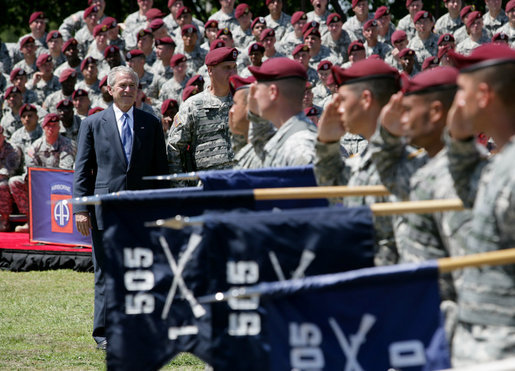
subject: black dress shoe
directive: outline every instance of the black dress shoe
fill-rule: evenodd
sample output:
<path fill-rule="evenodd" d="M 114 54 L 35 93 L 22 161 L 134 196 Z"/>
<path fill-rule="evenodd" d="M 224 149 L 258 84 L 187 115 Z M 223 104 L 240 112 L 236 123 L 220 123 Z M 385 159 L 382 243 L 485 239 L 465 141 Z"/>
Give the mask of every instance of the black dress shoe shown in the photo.
<path fill-rule="evenodd" d="M 107 345 L 107 340 L 102 340 L 102 341 L 98 343 L 96 348 L 100 350 L 104 350 L 105 352 Z"/>

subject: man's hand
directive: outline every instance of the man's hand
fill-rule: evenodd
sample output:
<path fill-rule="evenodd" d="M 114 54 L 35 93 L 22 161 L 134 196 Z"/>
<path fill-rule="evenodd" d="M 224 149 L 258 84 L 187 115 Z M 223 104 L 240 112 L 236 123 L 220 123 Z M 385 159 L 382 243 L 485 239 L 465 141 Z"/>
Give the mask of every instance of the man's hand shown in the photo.
<path fill-rule="evenodd" d="M 403 95 L 402 91 L 392 95 L 388 103 L 382 109 L 379 117 L 380 123 L 387 131 L 393 135 L 398 136 L 404 136 L 404 131 L 401 124 L 401 118 L 403 111 L 402 103 Z"/>
<path fill-rule="evenodd" d="M 466 120 L 464 116 L 464 110 L 465 102 L 457 96 L 452 105 L 448 113 L 447 120 L 447 125 L 450 134 L 453 139 L 458 140 L 465 140 L 475 136 L 475 134 L 472 123 Z"/>
<path fill-rule="evenodd" d="M 39 71 L 37 72 L 35 72 L 33 76 L 33 86 L 35 87 L 41 80 L 43 76 L 43 73 Z"/>
<path fill-rule="evenodd" d="M 324 109 L 321 117 L 318 124 L 318 140 L 323 143 L 331 143 L 339 141 L 346 131 L 343 125 L 339 108 L 341 101 L 340 95 L 336 93 L 333 96 L 331 100 Z"/>
<path fill-rule="evenodd" d="M 77 230 L 84 236 L 88 236 L 90 233 L 91 225 L 91 221 L 90 217 L 89 212 L 81 212 L 76 214 L 75 215 L 75 221 Z"/>
<path fill-rule="evenodd" d="M 248 105 L 247 107 L 248 111 L 249 111 L 258 116 L 259 116 L 258 111 L 258 106 L 257 101 L 254 97 L 254 94 L 257 87 L 256 84 L 251 84 L 249 90 L 247 101 Z"/>

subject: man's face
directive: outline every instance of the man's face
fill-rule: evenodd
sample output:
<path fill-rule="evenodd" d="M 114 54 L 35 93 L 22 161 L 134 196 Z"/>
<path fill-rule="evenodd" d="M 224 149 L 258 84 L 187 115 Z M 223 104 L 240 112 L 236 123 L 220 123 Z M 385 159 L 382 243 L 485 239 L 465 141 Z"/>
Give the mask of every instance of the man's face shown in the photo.
<path fill-rule="evenodd" d="M 206 37 L 209 41 L 209 43 L 216 39 L 216 35 L 218 31 L 218 28 L 214 27 L 209 27 L 205 29 L 205 33 Z"/>
<path fill-rule="evenodd" d="M 37 68 L 44 74 L 49 74 L 53 72 L 54 68 L 53 62 L 51 61 L 47 61 Z"/>
<path fill-rule="evenodd" d="M 370 43 L 371 42 L 377 41 L 378 33 L 378 31 L 377 26 L 372 26 L 365 29 L 363 31 L 363 35 L 367 41 L 368 42 Z"/>
<path fill-rule="evenodd" d="M 145 60 L 145 58 L 138 56 L 138 57 L 130 59 L 131 60 L 127 61 L 127 65 L 133 69 L 135 71 L 139 73 L 144 70 Z"/>
<path fill-rule="evenodd" d="M 91 5 L 95 5 L 99 7 L 99 14 L 103 15 L 105 10 L 105 6 L 106 6 L 105 0 L 93 0 L 91 3 Z"/>
<path fill-rule="evenodd" d="M 311 51 L 314 51 L 319 50 L 321 45 L 321 38 L 315 35 L 308 35 L 305 39 L 305 44 L 309 46 Z"/>
<path fill-rule="evenodd" d="M 295 32 L 299 32 L 301 33 L 303 28 L 305 25 L 307 21 L 306 19 L 300 19 L 298 22 L 293 25 Z"/>
<path fill-rule="evenodd" d="M 488 9 L 492 11 L 492 12 L 496 12 L 500 11 L 502 4 L 502 0 L 485 0 L 485 2 L 488 7 Z"/>
<path fill-rule="evenodd" d="M 140 37 L 138 41 L 137 40 L 137 45 L 140 50 L 145 51 L 152 50 L 153 46 L 153 36 L 151 35 L 146 34 L 146 35 Z"/>
<path fill-rule="evenodd" d="M 222 34 L 219 38 L 225 42 L 226 46 L 226 47 L 233 48 L 234 46 L 234 41 L 232 37 L 231 36 Z"/>
<path fill-rule="evenodd" d="M 161 60 L 167 62 L 168 62 L 173 54 L 174 54 L 175 48 L 171 45 L 170 45 L 161 44 L 156 47 L 156 57 Z"/>
<path fill-rule="evenodd" d="M 510 24 L 513 27 L 515 24 L 515 8 L 512 8 L 507 14 Z"/>
<path fill-rule="evenodd" d="M 108 40 L 107 31 L 105 32 L 99 32 L 95 38 L 97 45 L 102 51 L 107 46 Z"/>
<path fill-rule="evenodd" d="M 421 10 L 422 10 L 423 4 L 424 3 L 420 0 L 415 0 L 408 6 L 408 10 L 412 18 L 413 17 L 414 17 L 417 12 Z"/>
<path fill-rule="evenodd" d="M 458 14 L 461 9 L 462 5 L 462 4 L 461 0 L 449 0 L 445 2 L 445 7 L 448 9 L 449 13 L 454 14 L 452 15 Z"/>
<path fill-rule="evenodd" d="M 406 71 L 411 72 L 414 66 L 415 60 L 414 56 L 411 56 L 407 55 L 401 58 L 401 63 L 404 71 Z"/>
<path fill-rule="evenodd" d="M 474 79 L 473 74 L 459 74 L 457 80 L 458 90 L 453 101 L 453 105 L 461 114 L 464 120 L 472 124 L 475 131 L 478 132 L 485 131 L 483 126 L 487 126 L 482 123 L 480 111 L 478 104 L 479 101 L 478 82 Z"/>
<path fill-rule="evenodd" d="M 338 93 L 342 99 L 337 111 L 340 113 L 340 120 L 342 124 L 346 131 L 356 134 L 360 134 L 361 130 L 360 129 L 362 120 L 364 115 L 364 111 L 359 103 L 359 96 L 352 91 L 348 86 L 344 85 L 338 88 Z"/>
<path fill-rule="evenodd" d="M 369 9 L 368 8 L 368 1 L 366 0 L 362 0 L 358 2 L 354 8 L 352 8 L 355 14 L 359 17 L 363 17 L 368 16 Z"/>
<path fill-rule="evenodd" d="M 12 80 L 13 85 L 21 90 L 23 90 L 24 89 L 27 82 L 27 76 L 25 75 L 18 75 Z"/>
<path fill-rule="evenodd" d="M 311 107 L 313 104 L 313 93 L 311 88 L 307 88 L 305 91 L 305 93 L 303 99 L 303 106 L 304 108 Z"/>
<path fill-rule="evenodd" d="M 70 58 L 78 57 L 78 50 L 77 46 L 72 44 L 66 49 L 64 53 L 65 57 Z"/>
<path fill-rule="evenodd" d="M 110 95 L 113 96 L 113 101 L 121 108 L 128 109 L 135 103 L 138 87 L 136 83 L 130 74 L 118 73 L 116 77 L 116 81 L 114 85 L 108 87 Z"/>
<path fill-rule="evenodd" d="M 174 67 L 173 68 L 174 74 L 178 75 L 179 76 L 183 76 L 186 74 L 187 70 L 187 63 L 188 62 L 185 61 L 181 62 Z"/>
<path fill-rule="evenodd" d="M 327 80 L 331 73 L 331 71 L 329 70 L 319 70 L 318 73 L 319 79 L 324 83 L 322 84 L 327 85 Z"/>
<path fill-rule="evenodd" d="M 26 111 L 24 112 L 23 112 L 20 118 L 23 125 L 27 130 L 32 131 L 36 126 L 38 122 L 38 117 L 36 112 L 34 111 Z"/>
<path fill-rule="evenodd" d="M 33 56 L 35 55 L 37 50 L 37 46 L 32 42 L 26 42 L 20 49 L 23 55 L 26 56 Z"/>
<path fill-rule="evenodd" d="M 244 14 L 239 18 L 237 19 L 242 28 L 246 29 L 251 26 L 253 15 L 251 11 L 248 11 L 250 12 Z"/>
<path fill-rule="evenodd" d="M 263 53 L 259 51 L 254 51 L 256 52 L 252 52 L 249 56 L 251 63 L 254 66 L 260 66 L 262 61 L 263 55 Z"/>
<path fill-rule="evenodd" d="M 270 89 L 271 83 L 255 83 L 251 85 L 251 89 L 249 93 L 256 102 L 256 107 L 258 112 L 253 112 L 257 114 L 257 115 L 266 119 L 272 119 L 268 113 L 270 109 L 273 105 L 273 101 L 271 98 Z"/>
<path fill-rule="evenodd" d="M 195 32 L 191 32 L 193 33 L 186 33 L 182 36 L 183 42 L 185 47 L 194 47 L 197 41 L 197 33 Z"/>
<path fill-rule="evenodd" d="M 38 35 L 43 34 L 45 31 L 46 26 L 46 22 L 44 19 L 40 19 L 40 18 L 32 22 L 29 26 L 33 34 Z"/>
<path fill-rule="evenodd" d="M 60 124 L 57 120 L 57 122 L 50 122 L 46 124 L 43 128 L 46 140 L 50 142 L 54 142 L 57 139 L 59 135 L 59 130 Z"/>
<path fill-rule="evenodd" d="M 78 113 L 88 112 L 87 111 L 89 108 L 91 102 L 88 96 L 80 96 L 82 97 L 77 97 L 74 99 L 73 100 L 73 104 Z"/>
<path fill-rule="evenodd" d="M 236 91 L 233 97 L 233 104 L 230 110 L 229 121 L 229 126 L 233 131 L 233 127 L 238 133 L 242 128 L 244 132 L 248 129 L 249 122 L 247 118 L 247 93 L 246 89 L 241 89 Z"/>
<path fill-rule="evenodd" d="M 232 9 L 234 6 L 235 0 L 220 0 L 221 7 L 224 9 Z"/>
<path fill-rule="evenodd" d="M 388 27 L 390 23 L 391 19 L 390 15 L 386 15 L 386 14 L 377 19 L 378 26 L 382 29 L 384 29 Z"/>
<path fill-rule="evenodd" d="M 470 34 L 474 36 L 480 36 L 482 33 L 483 26 L 483 22 L 482 18 L 478 18 L 472 23 L 469 29 Z"/>
<path fill-rule="evenodd" d="M 432 20 L 429 18 L 421 18 L 416 22 L 415 27 L 419 35 L 423 35 L 425 36 L 430 34 L 432 30 L 433 24 Z"/>
<path fill-rule="evenodd" d="M 92 79 L 96 79 L 98 75 L 98 71 L 97 64 L 95 63 L 88 63 L 85 67 L 81 74 L 83 74 L 85 79 L 89 80 Z"/>
<path fill-rule="evenodd" d="M 73 117 L 74 113 L 74 112 L 71 106 L 66 106 L 68 107 L 62 106 L 57 110 L 57 114 L 58 114 L 61 121 L 67 121 L 71 119 Z"/>
<path fill-rule="evenodd" d="M 60 54 L 61 52 L 62 47 L 63 43 L 63 39 L 61 37 L 54 39 L 55 38 L 51 38 L 47 43 L 49 50 L 51 53 L 52 54 Z"/>
<path fill-rule="evenodd" d="M 256 38 L 260 38 L 259 37 L 261 33 L 265 28 L 265 24 L 261 23 L 257 23 L 254 26 L 253 30 L 252 28 L 252 33 Z"/>
<path fill-rule="evenodd" d="M 212 83 L 218 86 L 229 86 L 229 77 L 236 74 L 236 62 L 226 61 L 228 62 L 223 62 L 216 65 L 208 67 L 209 73 Z"/>
<path fill-rule="evenodd" d="M 192 24 L 192 15 L 189 13 L 184 13 L 179 17 L 177 18 L 177 22 L 180 27 L 181 27 L 188 24 Z"/>
<path fill-rule="evenodd" d="M 153 0 L 137 0 L 137 4 L 138 4 L 140 10 L 143 14 L 151 8 L 152 8 L 153 4 Z"/>
<path fill-rule="evenodd" d="M 328 0 L 311 0 L 311 3 L 314 9 L 317 10 L 317 9 L 321 11 L 325 12 L 326 8 L 327 8 Z"/>
<path fill-rule="evenodd" d="M 300 63 L 307 69 L 309 65 L 310 57 L 311 59 L 309 52 L 305 51 L 300 51 L 294 56 L 294 60 L 295 60 Z"/>
<path fill-rule="evenodd" d="M 270 13 L 280 13 L 282 10 L 283 5 L 282 0 L 273 0 L 268 4 L 267 8 L 268 7 Z"/>
<path fill-rule="evenodd" d="M 121 56 L 119 52 L 115 52 L 113 53 L 109 53 L 106 58 L 107 63 L 108 63 L 111 68 L 117 66 L 121 65 Z"/>
<path fill-rule="evenodd" d="M 430 123 L 430 115 L 429 117 L 430 106 L 426 99 L 418 95 L 410 95 L 403 97 L 403 102 L 402 100 L 403 111 L 400 122 L 407 138 L 410 143 L 418 147 L 424 147 L 425 140 L 432 131 L 433 126 Z"/>
<path fill-rule="evenodd" d="M 18 92 L 14 93 L 11 93 L 7 98 L 7 103 L 10 108 L 15 112 L 21 107 L 22 103 L 22 95 Z"/>
<path fill-rule="evenodd" d="M 275 46 L 275 42 L 276 42 L 275 36 L 267 36 L 262 42 L 263 45 L 267 50 L 271 49 Z"/>
<path fill-rule="evenodd" d="M 175 2 L 169 9 L 174 18 L 176 17 L 176 14 L 179 9 L 184 6 L 184 4 L 182 0 L 179 0 Z"/>
<path fill-rule="evenodd" d="M 91 27 L 92 27 L 98 23 L 98 14 L 94 12 L 92 12 L 85 18 L 85 22 Z"/>
<path fill-rule="evenodd" d="M 336 22 L 334 22 L 330 23 L 328 27 L 329 31 L 333 37 L 333 38 L 337 38 L 341 34 L 342 30 L 343 23 L 340 21 Z"/>

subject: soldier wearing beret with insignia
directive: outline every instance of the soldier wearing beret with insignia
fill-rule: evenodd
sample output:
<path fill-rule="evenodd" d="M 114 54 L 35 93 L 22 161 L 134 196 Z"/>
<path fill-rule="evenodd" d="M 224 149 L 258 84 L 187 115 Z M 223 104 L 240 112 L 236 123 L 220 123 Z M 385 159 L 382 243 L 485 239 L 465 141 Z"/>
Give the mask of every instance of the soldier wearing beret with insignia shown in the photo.
<path fill-rule="evenodd" d="M 464 7 L 463 7 L 460 12 L 460 16 L 463 24 L 460 28 L 453 33 L 453 35 L 457 44 L 467 38 L 468 34 L 466 23 L 468 16 L 473 12 L 477 10 L 475 6 L 476 5 L 468 5 Z"/>
<path fill-rule="evenodd" d="M 378 41 L 378 22 L 374 19 L 367 21 L 363 27 L 363 36 L 365 40 L 364 46 L 368 57 L 372 55 L 377 55 L 384 60 L 388 54 L 390 54 L 392 47 L 388 44 Z"/>
<path fill-rule="evenodd" d="M 188 68 L 187 63 L 187 59 L 185 55 L 179 53 L 174 55 L 173 55 L 170 61 L 170 66 L 173 71 L 173 77 L 162 85 L 159 94 L 159 100 L 163 102 L 168 99 L 172 99 L 176 100 L 180 104 L 182 101 L 182 91 L 184 88 L 189 76 L 187 73 Z"/>
<path fill-rule="evenodd" d="M 80 68 L 81 60 L 79 56 L 78 46 L 78 42 L 75 38 L 71 38 L 64 42 L 61 50 L 63 54 L 66 59 L 66 61 L 60 65 L 55 68 L 54 74 L 59 77 L 64 70 L 68 68 L 75 69 L 80 76 Z"/>
<path fill-rule="evenodd" d="M 374 18 L 374 14 L 369 13 L 368 0 L 352 0 L 352 3 L 351 3 L 354 14 L 353 16 L 347 19 L 343 26 L 344 29 L 351 32 L 355 36 L 357 40 L 363 40 L 363 35 L 362 33 L 365 22 Z"/>
<path fill-rule="evenodd" d="M 83 18 L 85 23 L 81 29 L 75 33 L 74 37 L 78 43 L 78 48 L 80 57 L 83 58 L 86 56 L 88 49 L 90 45 L 94 40 L 93 32 L 95 27 L 98 23 L 100 7 L 96 5 L 92 5 L 85 9 L 83 14 Z"/>
<path fill-rule="evenodd" d="M 182 45 L 178 46 L 175 52 L 183 54 L 187 57 L 188 63 L 188 73 L 191 75 L 195 74 L 202 65 L 207 53 L 205 50 L 201 49 L 197 42 L 199 36 L 197 28 L 193 24 L 184 25 L 181 29 Z"/>
<path fill-rule="evenodd" d="M 71 99 L 71 96 L 75 89 L 75 85 L 77 81 L 77 72 L 73 69 L 65 69 L 59 77 L 59 81 L 61 84 L 61 90 L 55 92 L 49 95 L 45 100 L 43 104 L 43 109 L 47 110 L 48 112 L 55 113 L 57 112 L 56 106 L 58 102 L 64 99 Z"/>
<path fill-rule="evenodd" d="M 341 185 L 357 186 L 366 185 L 378 185 L 382 184 L 376 168 L 371 158 L 371 153 L 367 145 L 359 154 L 346 159 L 342 155 L 340 147 L 342 142 L 346 144 L 345 137 L 346 133 L 357 134 L 368 141 L 376 130 L 377 120 L 382 108 L 399 88 L 399 81 L 400 77 L 398 71 L 380 60 L 370 58 L 355 63 L 345 70 L 336 65 L 332 67 L 333 78 L 338 86 L 338 91 L 326 106 L 318 124 L 318 135 L 316 143 L 316 157 L 314 170 L 318 185 Z M 375 221 L 376 237 L 376 246 L 375 261 L 376 265 L 393 264 L 397 262 L 398 255 L 395 243 L 392 217 L 377 217 Z M 378 198 L 368 196 L 364 197 L 344 197 L 343 202 L 345 206 L 352 206 L 365 205 L 385 201 L 392 201 L 389 197 Z"/>
<path fill-rule="evenodd" d="M 467 253 L 471 254 L 513 248 L 515 244 L 515 207 L 514 203 L 515 177 L 513 162 L 515 155 L 515 127 L 513 119 L 515 115 L 512 94 L 515 89 L 515 51 L 507 46 L 492 43 L 479 46 L 467 57 L 449 50 L 449 55 L 459 69 L 458 90 L 449 114 L 448 125 L 450 136 L 445 136 L 449 160 L 449 167 L 457 193 L 466 207 L 473 207 L 472 227 L 465 244 Z M 459 311 L 457 328 L 452 346 L 452 361 L 455 368 L 512 357 L 515 349 L 515 266 L 511 264 L 464 269 L 462 278 L 457 286 Z M 497 152 L 493 157 L 485 156 L 476 145 L 476 135 L 481 132 L 492 138 L 497 146 Z"/>
<path fill-rule="evenodd" d="M 515 0 L 510 0 L 506 5 L 505 10 L 506 8 L 506 13 L 508 18 L 508 22 L 507 22 L 502 26 L 495 31 L 496 34 L 503 33 L 508 36 L 509 44 L 511 47 L 515 47 Z"/>
<path fill-rule="evenodd" d="M 329 60 L 325 60 L 321 61 L 317 67 L 317 71 L 319 78 L 319 80 L 315 87 L 312 89 L 313 95 L 313 101 L 315 105 L 321 106 L 323 101 L 334 92 L 330 89 L 335 85 L 329 83 L 329 76 L 331 76 L 331 69 L 333 65 Z"/>
<path fill-rule="evenodd" d="M 313 10 L 307 13 L 308 23 L 314 21 L 320 24 L 320 32 L 323 37 L 328 33 L 327 20 L 330 14 L 329 10 L 327 8 L 328 4 L 328 0 L 310 0 L 312 7 L 313 5 Z"/>
<path fill-rule="evenodd" d="M 252 25 L 252 12 L 249 5 L 245 3 L 240 3 L 236 8 L 235 13 L 235 17 L 240 25 L 234 28 L 232 32 L 235 45 L 238 49 L 245 49 L 249 45 L 255 40 L 252 34 L 251 23 Z"/>
<path fill-rule="evenodd" d="M 422 10 L 423 6 L 423 0 L 406 0 L 405 5 L 406 9 L 408 10 L 409 14 L 400 19 L 397 25 L 397 30 L 401 30 L 407 33 L 408 41 L 415 37 L 417 31 L 415 27 L 414 18 L 418 12 Z"/>
<path fill-rule="evenodd" d="M 274 29 L 277 38 L 280 40 L 282 39 L 284 35 L 292 31 L 291 20 L 291 16 L 283 12 L 283 0 L 266 0 L 266 5 L 270 13 L 265 17 L 268 27 Z"/>
<path fill-rule="evenodd" d="M 391 46 L 391 37 L 395 31 L 396 28 L 391 21 L 391 16 L 389 8 L 385 6 L 380 6 L 376 11 L 374 15 L 374 20 L 376 20 L 378 24 L 378 40 Z"/>
<path fill-rule="evenodd" d="M 347 49 L 352 41 L 356 39 L 356 36 L 352 32 L 342 28 L 343 24 L 343 19 L 339 14 L 335 13 L 331 13 L 327 18 L 326 23 L 329 32 L 322 36 L 322 44 L 326 46 L 335 52 L 338 56 L 342 62 L 348 61 Z"/>
<path fill-rule="evenodd" d="M 416 55 L 418 65 L 420 66 L 427 57 L 436 56 L 438 51 L 438 35 L 432 32 L 434 23 L 434 19 L 431 13 L 422 9 L 415 16 L 413 20 L 416 28 L 416 36 L 409 41 L 408 47 L 414 51 Z"/>
<path fill-rule="evenodd" d="M 307 18 L 306 14 L 302 11 L 298 11 L 292 14 L 290 21 L 291 26 L 290 29 L 279 41 L 276 46 L 283 54 L 288 55 L 292 52 L 296 45 L 303 43 L 303 28 L 306 24 Z"/>
<path fill-rule="evenodd" d="M 234 7 L 235 3 L 235 0 L 219 0 L 221 7 L 219 10 L 209 17 L 209 20 L 217 20 L 220 28 L 227 28 L 231 29 L 238 27 L 238 21 L 236 20 Z"/>
<path fill-rule="evenodd" d="M 23 126 L 16 130 L 12 135 L 9 142 L 19 151 L 21 159 L 21 163 L 23 166 L 25 153 L 26 153 L 28 148 L 33 142 L 41 137 L 44 132 L 38 122 L 39 118 L 36 106 L 26 103 L 20 108 L 19 113 L 20 119 Z"/>
<path fill-rule="evenodd" d="M 27 84 L 27 89 L 34 91 L 37 96 L 37 104 L 41 105 L 48 95 L 60 89 L 60 84 L 57 76 L 53 75 L 54 67 L 54 60 L 49 54 L 43 53 L 37 58 L 36 63 L 38 70 L 33 76 L 32 81 Z"/>
<path fill-rule="evenodd" d="M 507 15 L 507 11 L 505 12 L 502 8 L 502 0 L 485 0 L 486 9 L 488 10 L 483 16 L 483 25 L 489 39 L 495 34 L 498 29 L 508 22 L 509 18 Z M 505 7 L 508 8 L 508 6 Z"/>
<path fill-rule="evenodd" d="M 52 56 L 54 63 L 54 68 L 67 61 L 62 50 L 62 46 L 64 45 L 64 41 L 62 36 L 60 32 L 55 30 L 51 30 L 47 35 L 46 39 L 48 47 L 48 53 Z"/>
<path fill-rule="evenodd" d="M 20 154 L 6 139 L 4 135 L 4 130 L 0 125 L 0 232 L 6 232 L 10 230 L 9 217 L 13 210 L 13 199 L 9 189 L 8 182 L 9 178 L 15 175 L 19 169 L 20 163 Z"/>
<path fill-rule="evenodd" d="M 486 43 L 490 43 L 490 37 L 488 37 L 486 32 L 483 27 L 483 19 L 480 11 L 474 11 L 469 14 L 465 23 L 467 29 L 468 37 L 464 40 L 457 44 L 456 48 L 456 52 L 468 55 L 476 48 L 480 45 Z"/>
<path fill-rule="evenodd" d="M 229 77 L 236 73 L 236 61 L 239 54 L 235 48 L 222 47 L 210 51 L 205 58 L 205 63 L 208 67 L 208 72 L 210 79 L 210 87 L 202 92 L 195 95 L 182 104 L 175 118 L 167 139 L 167 150 L 170 173 L 204 170 L 233 168 L 234 163 L 234 154 L 231 147 L 231 142 L 228 124 L 228 113 L 232 103 L 232 98 L 229 89 Z"/>
<path fill-rule="evenodd" d="M 463 24 L 462 20 L 460 16 L 460 11 L 462 7 L 462 0 L 444 0 L 444 6 L 447 8 L 448 12 L 439 18 L 435 23 L 434 32 L 440 35 L 447 34 L 452 34 L 460 28 Z"/>

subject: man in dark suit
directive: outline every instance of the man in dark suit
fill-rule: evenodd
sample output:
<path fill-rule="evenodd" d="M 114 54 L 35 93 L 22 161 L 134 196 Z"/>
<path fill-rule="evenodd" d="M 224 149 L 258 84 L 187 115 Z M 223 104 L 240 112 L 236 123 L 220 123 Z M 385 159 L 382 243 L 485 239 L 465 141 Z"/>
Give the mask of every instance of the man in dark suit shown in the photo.
<path fill-rule="evenodd" d="M 75 165 L 73 197 L 80 197 L 126 190 L 136 190 L 152 188 L 153 183 L 141 179 L 145 176 L 164 174 L 168 173 L 166 152 L 163 132 L 159 119 L 134 107 L 138 89 L 138 76 L 131 68 L 124 66 L 112 68 L 108 75 L 108 90 L 113 99 L 113 104 L 103 111 L 88 117 L 81 123 L 78 139 L 78 148 Z M 104 255 L 102 240 L 103 226 L 99 205 L 89 209 L 86 205 L 75 205 L 74 210 L 77 229 L 82 235 L 89 235 L 91 229 L 93 245 L 93 258 L 95 277 L 95 299 L 93 336 L 99 349 L 106 349 L 105 326 L 106 302 L 104 291 L 104 275 L 103 271 Z"/>

